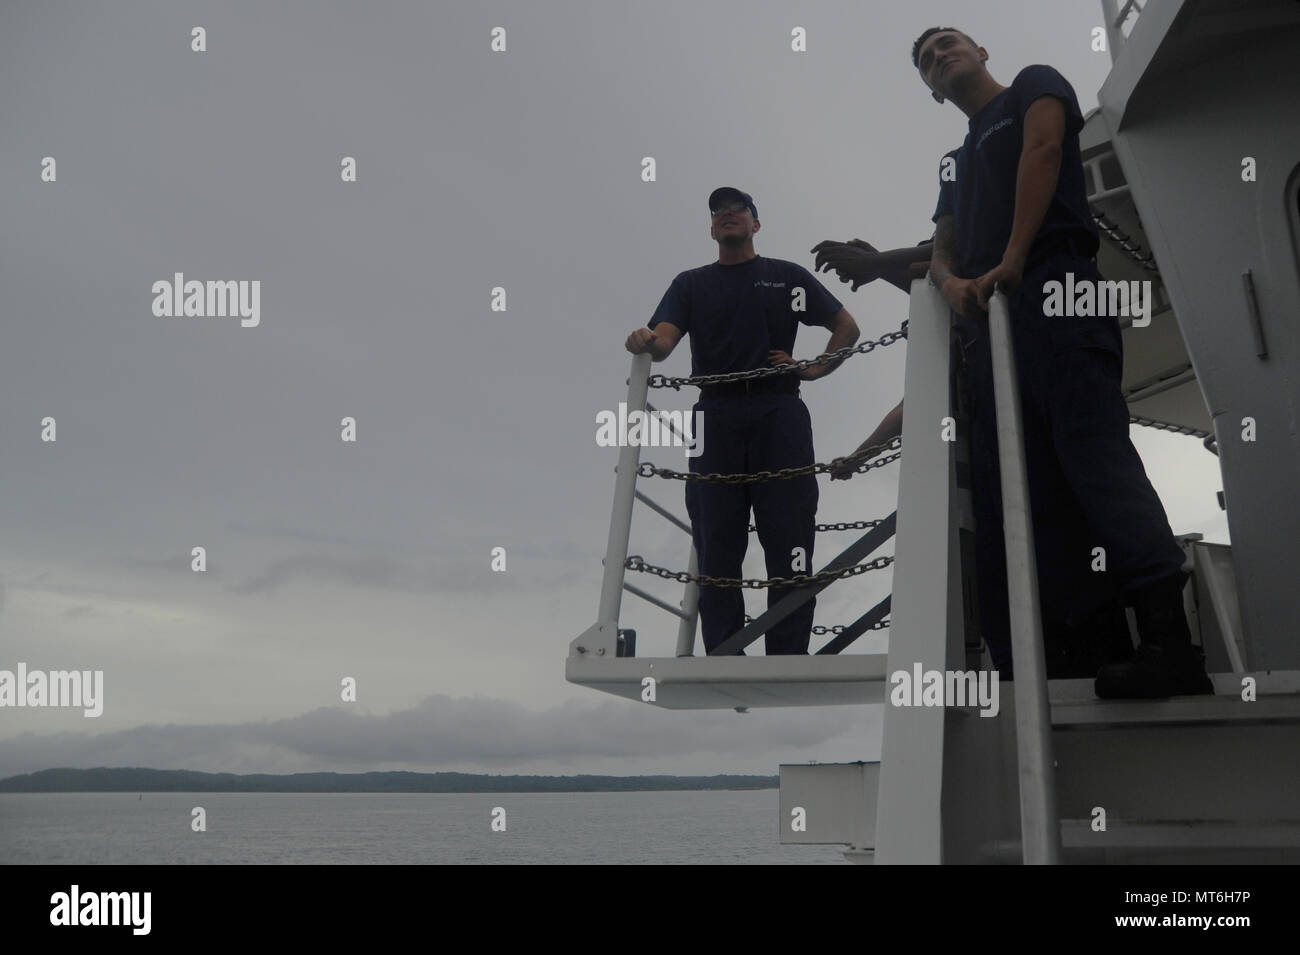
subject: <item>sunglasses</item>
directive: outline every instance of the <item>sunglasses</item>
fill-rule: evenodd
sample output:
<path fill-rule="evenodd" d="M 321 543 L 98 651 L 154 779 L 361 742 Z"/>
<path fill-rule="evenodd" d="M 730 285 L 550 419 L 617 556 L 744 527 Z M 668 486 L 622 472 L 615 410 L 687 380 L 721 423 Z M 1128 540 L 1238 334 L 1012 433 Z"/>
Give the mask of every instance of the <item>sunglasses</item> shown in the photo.
<path fill-rule="evenodd" d="M 747 203 L 741 200 L 734 200 L 730 202 L 723 203 L 711 211 L 711 217 L 716 218 L 727 213 L 748 211 L 749 207 Z"/>

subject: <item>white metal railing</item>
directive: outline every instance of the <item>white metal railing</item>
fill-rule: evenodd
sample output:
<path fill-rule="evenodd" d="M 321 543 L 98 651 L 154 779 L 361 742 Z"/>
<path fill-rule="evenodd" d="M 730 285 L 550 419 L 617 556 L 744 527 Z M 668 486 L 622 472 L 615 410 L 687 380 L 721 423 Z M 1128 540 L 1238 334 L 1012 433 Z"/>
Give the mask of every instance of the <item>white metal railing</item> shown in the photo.
<path fill-rule="evenodd" d="M 924 279 L 912 282 L 906 376 L 905 454 L 899 480 L 898 528 L 888 672 L 964 668 L 963 600 L 953 444 L 933 439 L 934 424 L 950 415 L 950 355 L 953 315 L 938 291 Z M 1007 297 L 999 290 L 992 296 L 989 325 L 1002 486 L 1015 695 L 1015 723 L 1023 862 L 1057 863 L 1060 845 L 1042 631 L 1025 465 L 1018 385 Z M 941 863 L 946 841 L 943 832 L 945 773 L 954 763 L 943 709 L 885 706 L 876 823 L 877 863 Z"/>
<path fill-rule="evenodd" d="M 693 541 L 688 554 L 688 580 L 679 608 L 625 580 L 633 505 L 638 500 L 691 536 L 691 527 L 667 509 L 637 489 L 640 459 L 639 443 L 628 441 L 620 448 L 612 509 L 596 623 L 570 644 L 570 656 L 615 657 L 636 656 L 631 631 L 619 630 L 622 591 L 627 591 L 679 618 L 676 657 L 693 657 L 698 619 L 699 583 L 694 579 L 699 573 L 698 557 Z M 834 581 L 827 580 L 797 588 L 713 650 L 718 655 L 736 654 Z M 894 515 L 884 519 L 836 557 L 822 571 L 841 571 L 860 561 L 894 534 Z M 647 400 L 651 359 L 648 354 L 633 355 L 625 408 L 660 414 Z M 891 607 L 887 597 L 848 626 L 816 654 L 835 655 L 862 633 L 879 623 Z M 685 446 L 692 444 L 670 420 L 665 424 Z"/>
<path fill-rule="evenodd" d="M 1020 393 L 1007 295 L 998 289 L 990 299 L 989 324 L 998 437 L 1015 696 L 1015 709 L 1023 856 L 1025 864 L 1058 864 L 1060 849 L 1060 827 L 1055 795 L 1050 716 L 1035 550 L 1026 471 Z"/>
<path fill-rule="evenodd" d="M 614 498 L 604 561 L 601 590 L 596 622 L 570 644 L 570 654 L 603 657 L 630 655 L 633 648 L 626 644 L 620 645 L 618 623 L 620 615 L 622 592 L 626 590 L 679 617 L 676 656 L 692 656 L 698 613 L 698 583 L 687 583 L 680 610 L 625 581 L 633 505 L 639 499 L 689 535 L 691 529 L 673 514 L 636 489 L 641 446 L 636 442 L 624 442 L 619 451 Z M 625 408 L 654 410 L 647 400 L 651 355 L 643 353 L 633 356 Z M 693 575 L 698 573 L 698 559 L 692 542 L 688 558 L 688 571 Z"/>

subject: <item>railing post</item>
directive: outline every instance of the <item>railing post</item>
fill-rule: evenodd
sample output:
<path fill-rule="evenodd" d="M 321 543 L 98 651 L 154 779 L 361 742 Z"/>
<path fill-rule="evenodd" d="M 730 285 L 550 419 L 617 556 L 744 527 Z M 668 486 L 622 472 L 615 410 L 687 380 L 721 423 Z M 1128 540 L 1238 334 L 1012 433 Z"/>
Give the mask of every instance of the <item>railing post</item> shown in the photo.
<path fill-rule="evenodd" d="M 1101 0 L 1103 19 L 1112 65 L 1117 59 L 1121 48 L 1126 41 L 1121 28 L 1120 10 L 1118 0 Z M 1127 13 L 1127 3 L 1124 9 Z"/>
<path fill-rule="evenodd" d="M 1015 697 L 1015 706 L 1023 859 L 1026 864 L 1058 864 L 1060 853 L 1060 827 L 1055 794 L 1050 718 L 1036 562 L 1025 460 L 1019 383 L 1007 296 L 1002 291 L 995 291 L 990 302 L 989 326 L 999 451 Z"/>
<path fill-rule="evenodd" d="M 940 422 L 951 414 L 950 383 L 952 321 L 947 304 L 928 281 L 919 278 L 911 284 L 905 376 L 904 452 L 900 461 L 891 618 L 887 668 L 892 687 L 894 674 L 912 674 L 917 664 L 925 671 L 944 671 L 965 666 L 961 581 L 952 571 L 958 556 L 954 443 L 939 439 Z M 876 822 L 876 864 L 938 864 L 944 861 L 943 797 L 946 754 L 946 717 L 944 707 L 891 705 L 884 706 Z"/>
<path fill-rule="evenodd" d="M 676 653 L 678 657 L 693 656 L 698 615 L 699 585 L 695 580 L 685 585 L 681 606 L 684 616 L 679 624 Z M 692 542 L 688 560 L 688 573 L 695 577 L 699 573 L 697 552 Z"/>
<path fill-rule="evenodd" d="M 640 453 L 640 445 L 625 441 L 619 452 L 615 490 L 605 556 L 601 591 L 596 623 L 570 644 L 570 654 L 588 654 L 613 657 L 617 651 L 617 633 L 630 531 Z M 645 411 L 651 356 L 643 353 L 633 356 L 626 400 L 626 412 Z"/>

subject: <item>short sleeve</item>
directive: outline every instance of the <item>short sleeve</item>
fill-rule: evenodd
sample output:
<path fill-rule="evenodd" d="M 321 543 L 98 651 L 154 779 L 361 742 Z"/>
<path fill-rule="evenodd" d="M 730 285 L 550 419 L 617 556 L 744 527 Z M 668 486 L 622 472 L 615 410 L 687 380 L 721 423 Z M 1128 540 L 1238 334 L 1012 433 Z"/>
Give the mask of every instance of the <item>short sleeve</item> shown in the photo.
<path fill-rule="evenodd" d="M 831 318 L 839 312 L 843 307 L 840 301 L 822 285 L 814 275 L 802 266 L 792 263 L 794 271 L 793 280 L 806 290 L 806 305 L 804 313 L 800 315 L 799 321 L 805 325 L 826 326 Z"/>
<path fill-rule="evenodd" d="M 675 326 L 685 335 L 690 331 L 690 308 L 686 281 L 683 274 L 679 274 L 673 281 L 661 300 L 647 326 L 652 330 L 661 322 L 667 322 Z"/>
<path fill-rule="evenodd" d="M 1017 97 L 1019 116 L 1023 127 L 1024 117 L 1032 103 L 1044 96 L 1054 96 L 1065 105 L 1067 117 L 1067 134 L 1076 134 L 1082 127 L 1084 122 L 1074 89 L 1064 76 L 1052 67 L 1044 65 L 1032 65 L 1019 72 L 1012 85 Z"/>
<path fill-rule="evenodd" d="M 939 186 L 940 188 L 938 201 L 932 219 L 936 223 L 943 215 L 956 215 L 956 204 L 953 189 L 958 150 L 953 150 L 946 154 L 940 164 Z M 954 169 L 954 174 L 945 176 L 945 169 Z"/>

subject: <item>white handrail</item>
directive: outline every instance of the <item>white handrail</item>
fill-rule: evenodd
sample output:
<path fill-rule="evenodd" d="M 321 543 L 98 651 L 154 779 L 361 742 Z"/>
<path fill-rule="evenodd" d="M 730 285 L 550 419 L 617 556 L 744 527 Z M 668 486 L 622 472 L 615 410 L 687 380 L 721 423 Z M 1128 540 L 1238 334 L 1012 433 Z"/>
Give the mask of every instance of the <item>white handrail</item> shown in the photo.
<path fill-rule="evenodd" d="M 1025 864 L 1058 864 L 1060 855 L 1060 827 L 1055 792 L 1050 719 L 1036 561 L 1025 462 L 1020 394 L 1007 296 L 999 290 L 990 299 L 989 324 L 998 438 L 1015 697 L 1015 706 L 1023 857 Z"/>

